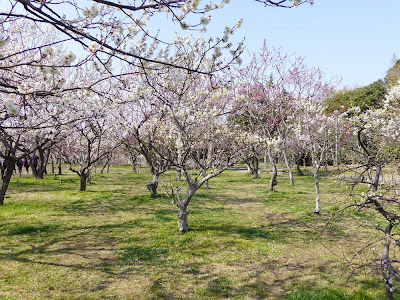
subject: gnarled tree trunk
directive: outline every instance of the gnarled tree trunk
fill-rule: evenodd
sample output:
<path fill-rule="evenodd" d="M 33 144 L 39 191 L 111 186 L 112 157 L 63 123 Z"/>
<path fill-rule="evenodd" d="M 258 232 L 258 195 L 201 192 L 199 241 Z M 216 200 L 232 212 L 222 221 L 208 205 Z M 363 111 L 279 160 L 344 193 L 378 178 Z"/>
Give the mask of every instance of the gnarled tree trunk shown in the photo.
<path fill-rule="evenodd" d="M 196 191 L 200 188 L 201 184 L 200 185 L 189 182 L 188 185 L 188 189 L 185 195 L 182 200 L 183 201 L 175 201 L 175 203 L 178 208 L 177 217 L 178 215 L 178 229 L 181 233 L 185 233 L 189 231 L 188 221 L 188 217 L 189 213 L 187 208 Z M 188 178 L 187 175 L 186 178 Z"/>
<path fill-rule="evenodd" d="M 178 209 L 177 215 L 178 217 L 178 230 L 183 233 L 185 233 L 189 231 L 188 221 L 188 217 L 189 213 L 186 206 L 183 204 L 179 205 L 177 205 Z"/>
<path fill-rule="evenodd" d="M 153 179 L 151 183 L 147 184 L 147 187 L 150 192 L 150 196 L 153 198 L 156 198 L 157 196 L 157 191 L 159 180 L 159 175 L 158 173 L 154 173 L 153 175 Z"/>

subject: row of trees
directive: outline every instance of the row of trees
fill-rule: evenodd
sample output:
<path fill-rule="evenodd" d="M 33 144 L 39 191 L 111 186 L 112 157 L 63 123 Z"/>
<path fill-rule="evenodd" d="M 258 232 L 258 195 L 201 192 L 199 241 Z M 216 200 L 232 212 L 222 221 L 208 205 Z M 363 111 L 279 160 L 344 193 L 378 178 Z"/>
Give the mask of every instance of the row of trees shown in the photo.
<path fill-rule="evenodd" d="M 282 153 L 294 185 L 292 173 L 295 153 L 302 152 L 311 153 L 316 183 L 316 213 L 319 213 L 319 195 L 318 172 L 326 153 L 331 147 L 328 141 L 333 131 L 333 118 L 325 114 L 321 102 L 332 90 L 332 84 L 324 82 L 322 72 L 318 69 L 308 68 L 301 57 L 285 55 L 264 45 L 260 55 L 255 55 L 250 63 L 243 67 L 238 66 L 212 75 L 189 71 L 195 68 L 210 69 L 215 63 L 217 55 L 207 56 L 206 40 L 200 38 L 196 40 L 186 39 L 179 51 L 174 54 L 174 61 L 184 68 L 160 68 L 158 63 L 148 63 L 145 67 L 132 65 L 120 66 L 121 76 L 108 76 L 106 81 L 103 75 L 108 73 L 107 67 L 100 65 L 92 69 L 84 66 L 79 68 L 62 68 L 58 71 L 46 73 L 46 66 L 29 66 L 30 78 L 23 83 L 25 91 L 14 100 L 9 96 L 3 108 L 4 158 L 11 165 L 20 158 L 38 150 L 42 162 L 46 161 L 45 153 L 50 154 L 49 148 L 57 148 L 63 158 L 80 178 L 79 190 L 85 190 L 90 168 L 98 161 L 107 157 L 114 149 L 124 146 L 132 158 L 140 154 L 145 158 L 153 176 L 153 181 L 147 185 L 152 196 L 156 198 L 159 176 L 173 166 L 184 179 L 187 185 L 171 187 L 171 194 L 183 218 L 178 230 L 187 232 L 187 208 L 195 192 L 203 185 L 241 159 L 252 161 L 253 172 L 257 173 L 257 162 L 260 152 L 266 153 L 274 171 L 269 188 L 273 191 L 277 183 L 276 158 Z M 33 56 L 39 54 L 41 62 L 59 60 L 62 55 L 61 46 L 34 50 Z M 37 84 L 46 85 L 42 92 L 25 90 Z M 4 191 L 1 196 L 3 200 L 11 174 L 3 179 Z M 6 52 L 16 48 L 10 40 L 3 48 Z M 188 171 L 194 166 L 199 167 L 201 172 L 195 175 Z M 64 90 L 54 92 L 61 83 Z M 31 60 L 35 57 L 22 57 Z"/>

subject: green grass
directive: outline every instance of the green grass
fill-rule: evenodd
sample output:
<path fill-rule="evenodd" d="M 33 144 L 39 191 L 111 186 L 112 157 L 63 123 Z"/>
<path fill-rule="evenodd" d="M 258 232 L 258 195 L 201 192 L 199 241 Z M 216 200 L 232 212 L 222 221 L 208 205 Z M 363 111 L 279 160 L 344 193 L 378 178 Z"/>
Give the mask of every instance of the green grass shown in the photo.
<path fill-rule="evenodd" d="M 242 171 L 228 171 L 210 181 L 210 190 L 203 188 L 198 191 L 189 207 L 189 233 L 182 235 L 177 230 L 176 209 L 166 195 L 164 187 L 176 177 L 172 172 L 161 177 L 159 188 L 160 198 L 150 199 L 146 185 L 152 179 L 147 169 L 142 169 L 139 179 L 127 165 L 111 167 L 109 174 L 94 174 L 86 192 L 77 192 L 78 177 L 70 173 L 61 176 L 47 175 L 42 181 L 26 176 L 12 179 L 5 203 L 0 209 L 0 299 L 261 299 L 384 299 L 380 277 L 364 271 L 353 278 L 347 286 L 343 285 L 350 271 L 343 259 L 358 249 L 373 231 L 370 227 L 359 228 L 356 235 L 352 231 L 353 222 L 374 222 L 364 214 L 351 213 L 325 227 L 332 213 L 338 211 L 346 202 L 345 187 L 329 177 L 321 178 L 321 216 L 313 215 L 314 193 L 313 178 L 309 176 L 295 177 L 296 185 L 290 187 L 286 174 L 279 173 L 277 192 L 268 192 L 268 173 L 255 180 Z"/>

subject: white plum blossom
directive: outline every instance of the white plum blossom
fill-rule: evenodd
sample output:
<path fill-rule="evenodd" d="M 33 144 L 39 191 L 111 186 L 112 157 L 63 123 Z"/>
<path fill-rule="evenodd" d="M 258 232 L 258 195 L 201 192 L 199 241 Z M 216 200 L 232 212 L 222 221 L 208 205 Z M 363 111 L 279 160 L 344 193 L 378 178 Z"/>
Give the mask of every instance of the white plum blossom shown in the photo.
<path fill-rule="evenodd" d="M 55 50 L 55 48 L 53 47 L 47 46 L 49 47 L 44 47 L 41 52 L 42 53 L 42 57 L 44 58 L 48 56 L 52 56 L 54 54 Z"/>
<path fill-rule="evenodd" d="M 69 51 L 65 53 L 61 60 L 61 63 L 64 65 L 69 66 L 75 61 L 76 57 L 76 55 L 70 51 Z"/>
<path fill-rule="evenodd" d="M 97 52 L 98 48 L 98 44 L 94 41 L 93 41 L 89 44 L 88 51 L 91 53 L 95 54 Z"/>
<path fill-rule="evenodd" d="M 191 5 L 193 10 L 197 9 L 198 6 L 200 2 L 200 0 L 192 0 L 192 1 Z"/>
<path fill-rule="evenodd" d="M 202 25 L 206 25 L 209 24 L 209 23 L 211 19 L 211 18 L 210 16 L 206 17 L 208 16 L 203 16 L 200 21 L 200 22 Z"/>

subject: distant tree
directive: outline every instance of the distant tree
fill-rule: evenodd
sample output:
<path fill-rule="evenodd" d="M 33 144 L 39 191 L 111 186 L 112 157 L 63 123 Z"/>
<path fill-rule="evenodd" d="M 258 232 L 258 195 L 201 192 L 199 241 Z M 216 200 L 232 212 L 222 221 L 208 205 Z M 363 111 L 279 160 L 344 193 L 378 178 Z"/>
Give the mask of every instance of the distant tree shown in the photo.
<path fill-rule="evenodd" d="M 400 59 L 397 59 L 394 55 L 394 59 L 396 59 L 393 63 L 393 67 L 389 68 L 384 79 L 385 83 L 389 88 L 394 86 L 398 84 L 398 82 L 400 79 Z"/>
<path fill-rule="evenodd" d="M 361 111 L 364 111 L 371 108 L 380 108 L 383 100 L 387 91 L 385 82 L 381 79 L 374 82 L 367 86 L 351 90 L 345 89 L 339 91 L 325 101 L 327 108 L 327 112 L 331 113 L 336 110 L 341 111 L 354 107 L 360 107 Z"/>

